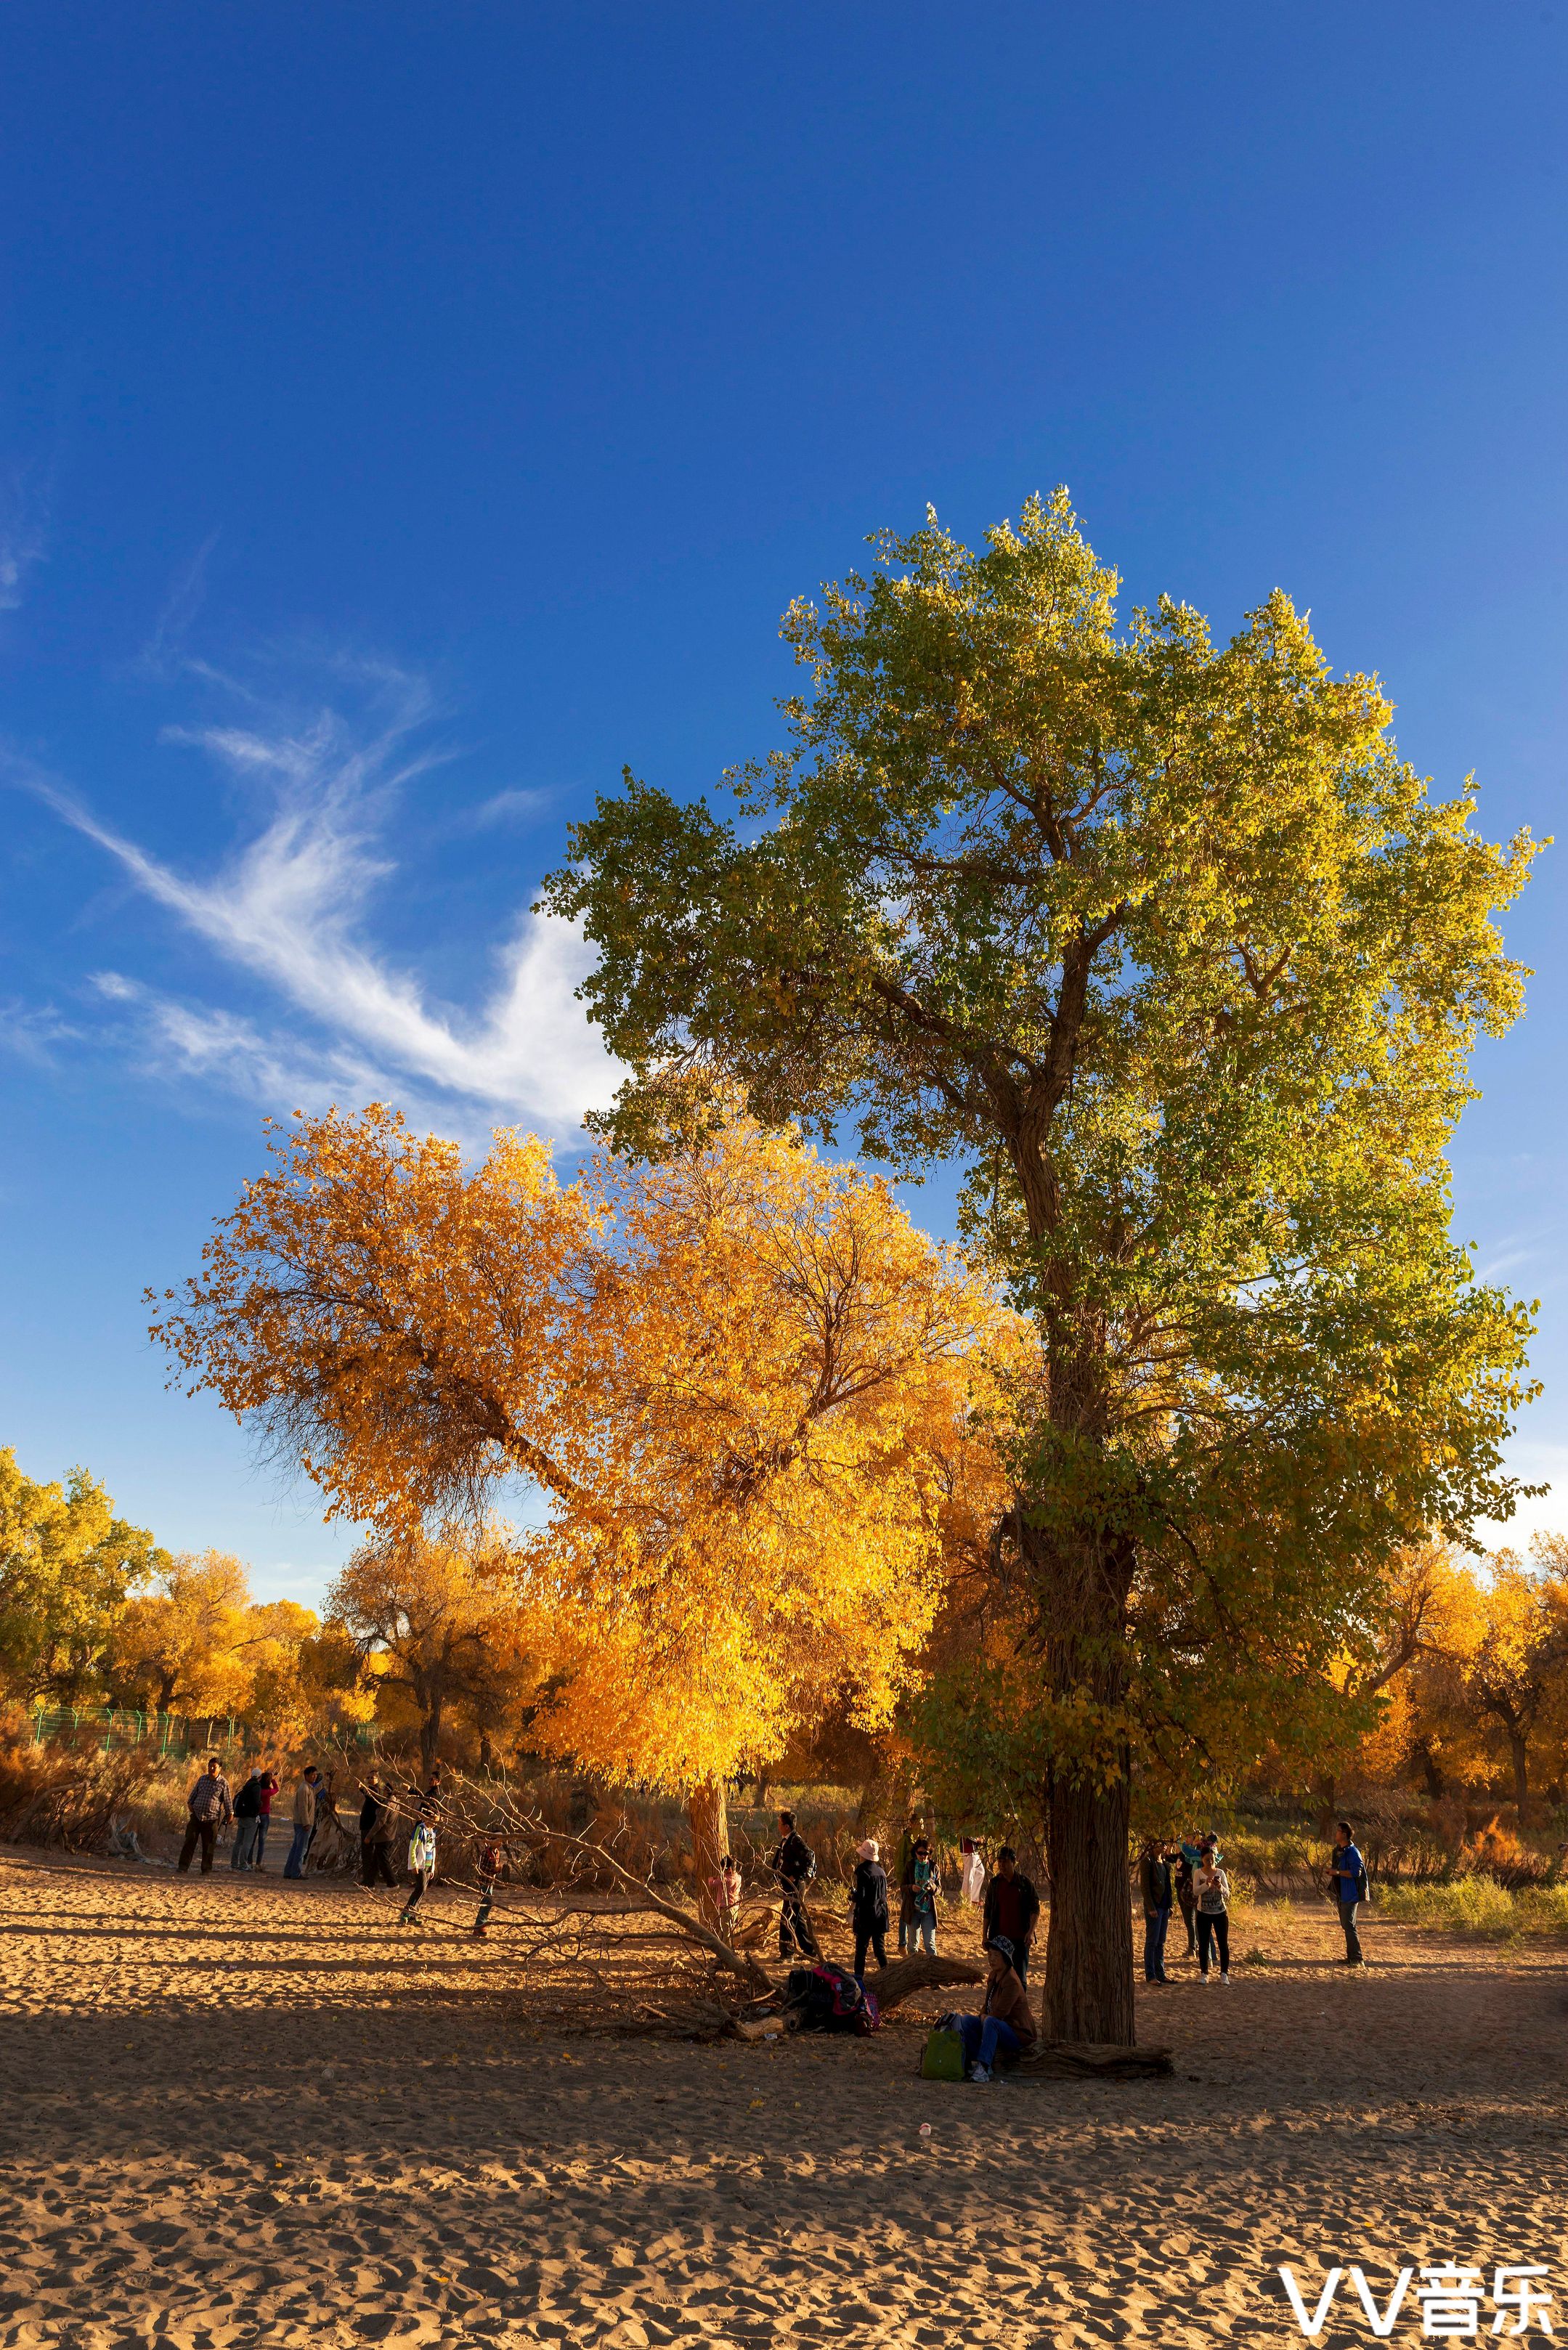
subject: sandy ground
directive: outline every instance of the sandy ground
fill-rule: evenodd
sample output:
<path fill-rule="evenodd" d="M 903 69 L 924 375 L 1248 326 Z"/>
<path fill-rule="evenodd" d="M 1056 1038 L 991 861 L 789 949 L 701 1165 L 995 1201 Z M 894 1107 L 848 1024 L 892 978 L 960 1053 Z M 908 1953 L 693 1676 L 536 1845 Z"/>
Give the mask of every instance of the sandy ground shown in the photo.
<path fill-rule="evenodd" d="M 481 1949 L 462 1938 L 472 1898 L 432 1893 L 429 1932 L 399 1938 L 389 1902 L 350 1887 L 62 1865 L 0 1855 L 4 2184 L 0 2190 L 0 2344 L 212 2345 L 377 2343 L 790 2345 L 1301 2342 L 1274 2272 L 1288 2261 L 1314 2289 L 1326 2262 L 1361 2262 L 1382 2295 L 1397 2266 L 1457 2257 L 1482 2268 L 1538 2260 L 1555 2271 L 1557 2340 L 1568 2333 L 1568 2124 L 1564 2109 L 1568 1959 L 1551 1950 L 1502 1952 L 1372 1923 L 1365 1976 L 1333 1969 L 1334 1924 L 1315 1910 L 1240 1918 L 1235 1982 L 1199 1990 L 1191 1970 L 1141 1999 L 1140 2034 L 1173 2044 L 1177 2078 L 1132 2085 L 1012 2082 L 992 2090 L 919 2081 L 919 2019 L 899 2015 L 872 2042 L 804 2040 L 758 2048 L 566 2037 L 539 2025 L 504 1933 Z M 1375 2338 L 1348 2287 L 1317 2339 L 1330 2349 Z M 1392 2338 L 1423 2338 L 1413 2298 Z"/>

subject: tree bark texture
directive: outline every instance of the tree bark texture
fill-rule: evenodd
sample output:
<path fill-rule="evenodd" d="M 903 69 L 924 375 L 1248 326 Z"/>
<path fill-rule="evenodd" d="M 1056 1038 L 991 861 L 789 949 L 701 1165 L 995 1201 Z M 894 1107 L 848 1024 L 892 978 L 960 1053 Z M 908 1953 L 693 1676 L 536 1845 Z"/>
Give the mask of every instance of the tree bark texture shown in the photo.
<path fill-rule="evenodd" d="M 1123 1746 L 1114 1755 L 1107 1783 L 1104 1756 L 1082 1762 L 1064 1755 L 1051 1774 L 1047 1814 L 1051 1896 L 1044 1993 L 1043 2035 L 1059 2043 L 1134 2044 L 1136 2038 L 1129 1884 L 1130 1756 Z M 1127 1696 L 1126 1620 L 1134 1565 L 1130 1544 L 1112 1540 L 1087 1540 L 1073 1550 L 1042 1542 L 1023 1518 L 1025 1554 L 1046 1633 L 1044 1653 L 1050 1694 L 1064 1705 L 1087 1706 L 1115 1719 Z"/>
<path fill-rule="evenodd" d="M 711 1930 L 728 1930 L 728 1921 L 721 1918 L 715 1884 L 721 1860 L 729 1851 L 729 1841 L 726 1792 L 722 1782 L 715 1778 L 694 1789 L 688 1799 L 688 1815 L 691 1831 L 699 1915 Z"/>

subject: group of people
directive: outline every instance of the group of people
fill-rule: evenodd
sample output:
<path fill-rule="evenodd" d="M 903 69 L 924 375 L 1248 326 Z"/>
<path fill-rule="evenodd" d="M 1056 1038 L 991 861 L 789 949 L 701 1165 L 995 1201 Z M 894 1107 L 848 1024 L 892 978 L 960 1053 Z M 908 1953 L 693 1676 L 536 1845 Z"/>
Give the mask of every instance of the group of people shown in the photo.
<path fill-rule="evenodd" d="M 229 1866 L 236 1872 L 263 1867 L 275 1799 L 282 1783 L 270 1768 L 257 1763 L 234 1794 L 218 1759 L 213 1755 L 195 1782 L 187 1797 L 187 1825 L 177 1867 L 186 1874 L 199 1847 L 202 1875 L 212 1873 L 218 1832 L 232 1824 L 234 1832 Z M 306 1764 L 296 1788 L 292 1812 L 293 1837 L 283 1874 L 291 1878 L 302 1877 L 306 1856 L 318 1831 L 328 1818 L 337 1819 L 332 1781 L 324 1781 L 315 1763 Z"/>
<path fill-rule="evenodd" d="M 982 2014 L 952 2020 L 962 2032 L 973 2078 L 990 2078 L 999 2052 L 1009 2057 L 1035 2037 L 1025 1989 L 1041 1908 L 1037 1887 L 1018 1866 L 1015 1849 L 1002 1845 L 989 1883 L 973 1847 L 965 1847 L 964 1891 L 981 1898 L 982 1943 L 990 1970 Z M 1230 1984 L 1230 1882 L 1216 1834 L 1190 1840 L 1144 1839 L 1137 1877 L 1145 1921 L 1143 1971 L 1147 1984 L 1167 1984 L 1166 1950 L 1172 1913 L 1179 1908 L 1204 1986 L 1217 1960 L 1220 1983 Z M 442 1814 L 440 1773 L 435 1771 L 411 1807 L 380 1774 L 360 1783 L 359 1847 L 362 1883 L 410 1887 L 398 1923 L 412 1925 L 436 1870 L 436 1831 Z M 179 1870 L 187 1873 L 199 1847 L 202 1875 L 212 1872 L 218 1830 L 234 1824 L 231 1866 L 235 1871 L 262 1867 L 278 1778 L 258 1763 L 234 1795 L 215 1755 L 192 1786 Z M 912 1814 L 897 1855 L 898 1954 L 936 1956 L 940 1869 L 929 1837 Z M 817 1865 L 790 1810 L 783 1810 L 770 1868 L 780 1896 L 779 1959 L 821 1957 L 805 1896 Z M 860 1842 L 848 1905 L 854 1943 L 854 1976 L 863 1983 L 868 1954 L 883 1970 L 892 1918 L 890 1884 L 877 1838 Z M 1350 1966 L 1365 1964 L 1357 1927 L 1358 1908 L 1366 1896 L 1366 1873 L 1351 1823 L 1338 1822 L 1330 1872 Z M 337 1818 L 333 1783 L 306 1762 L 296 1787 L 286 1877 L 299 1878 L 320 1826 Z M 481 1904 L 472 1931 L 484 1934 L 505 1860 L 504 1844 L 494 1836 L 482 1844 L 478 1856 Z M 732 1856 L 724 1855 L 711 1885 L 721 1922 L 732 1931 L 741 1913 L 742 1878 Z M 406 1870 L 400 1872 L 392 1856 L 407 1828 Z"/>
<path fill-rule="evenodd" d="M 1217 1835 L 1209 1833 L 1194 1844 L 1182 1839 L 1168 1846 L 1152 1835 L 1144 1841 L 1137 1872 L 1145 1921 L 1143 1967 L 1146 1982 L 1159 1985 L 1170 1981 L 1165 1964 L 1166 1945 L 1173 1908 L 1179 1908 L 1187 1931 L 1187 1957 L 1198 1956 L 1200 1983 L 1208 1984 L 1217 1957 L 1220 1984 L 1230 1984 L 1230 1882 Z M 1338 1821 L 1329 1874 L 1345 1943 L 1345 1965 L 1360 1966 L 1365 1963 L 1357 1926 L 1359 1904 L 1366 1898 L 1366 1870 L 1351 1822 Z"/>
<path fill-rule="evenodd" d="M 439 1771 L 411 1804 L 405 1803 L 380 1774 L 360 1783 L 359 1843 L 361 1880 L 369 1887 L 381 1881 L 396 1890 L 406 1879 L 409 1888 L 399 1924 L 412 1924 L 436 1870 L 436 1832 L 442 1810 Z M 199 1848 L 202 1875 L 213 1871 L 218 1832 L 232 1824 L 234 1830 L 230 1866 L 236 1872 L 263 1867 L 273 1804 L 281 1783 L 269 1767 L 257 1763 L 234 1794 L 215 1755 L 196 1779 L 187 1797 L 187 1826 L 177 1866 L 187 1874 Z M 292 1804 L 292 1840 L 282 1874 L 289 1879 L 302 1878 L 313 1846 L 328 1823 L 339 1827 L 334 1781 L 307 1762 L 296 1783 Z M 493 1840 L 483 1845 L 479 1855 L 482 1902 L 474 1930 L 483 1935 L 488 1924 L 494 1887 L 504 1864 L 501 1845 Z M 407 1830 L 406 1870 L 393 1860 Z"/>

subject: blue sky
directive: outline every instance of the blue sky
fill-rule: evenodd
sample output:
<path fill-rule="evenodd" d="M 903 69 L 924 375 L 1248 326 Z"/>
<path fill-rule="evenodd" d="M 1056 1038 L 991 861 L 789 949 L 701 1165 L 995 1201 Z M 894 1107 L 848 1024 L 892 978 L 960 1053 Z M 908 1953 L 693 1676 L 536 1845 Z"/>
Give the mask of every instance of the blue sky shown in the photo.
<path fill-rule="evenodd" d="M 1061 480 L 1133 599 L 1179 593 L 1227 630 L 1276 583 L 1303 604 L 1335 665 L 1377 669 L 1397 703 L 1400 746 L 1447 791 L 1474 770 L 1490 832 L 1558 829 L 1564 757 L 1567 7 L 922 7 L 320 5 L 10 0 L 0 32 L 0 1432 L 36 1476 L 84 1461 L 167 1543 L 238 1549 L 265 1592 L 314 1596 L 347 1545 L 212 1407 L 166 1393 L 139 1295 L 184 1274 L 258 1156 L 266 1112 L 380 1095 L 462 1136 L 515 1121 L 570 1136 L 609 1075 L 572 998 L 581 951 L 526 910 L 571 816 L 623 766 L 693 791 L 774 738 L 784 602 L 857 562 L 865 533 L 938 512 L 969 535 Z M 1485 1051 L 1455 1156 L 1459 1232 L 1543 1314 L 1519 1464 L 1568 1484 L 1562 1183 L 1567 901 L 1561 853 L 1547 857 L 1508 934 L 1535 972 L 1525 1023 Z"/>

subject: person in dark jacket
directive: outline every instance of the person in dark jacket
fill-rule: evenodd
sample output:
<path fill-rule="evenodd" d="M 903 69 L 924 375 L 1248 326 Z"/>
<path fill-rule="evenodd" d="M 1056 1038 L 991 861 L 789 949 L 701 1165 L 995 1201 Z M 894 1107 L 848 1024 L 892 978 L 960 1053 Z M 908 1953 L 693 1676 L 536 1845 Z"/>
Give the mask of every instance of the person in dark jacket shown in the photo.
<path fill-rule="evenodd" d="M 1172 1854 L 1175 1898 L 1183 1918 L 1187 1938 L 1186 1957 L 1190 1958 L 1196 1954 L 1196 1933 L 1195 1929 L 1196 1898 L 1193 1881 L 1194 1860 L 1186 1844 L 1179 1844 Z"/>
<path fill-rule="evenodd" d="M 876 1839 L 867 1839 L 858 1847 L 858 1858 L 851 1894 L 850 1911 L 855 1940 L 854 1974 L 863 1980 L 867 1947 L 874 1951 L 879 1970 L 887 1969 L 886 1936 L 889 1919 L 887 1875 L 879 1861 L 879 1847 Z"/>
<path fill-rule="evenodd" d="M 1018 1869 L 1015 1850 L 1005 1845 L 997 1853 L 997 1869 L 986 1890 L 981 1917 L 981 1941 L 989 1948 L 996 1936 L 1003 1936 L 1012 1946 L 1012 1966 L 1020 1981 L 1026 1983 L 1032 1942 L 1040 1913 L 1040 1899 L 1033 1881 Z"/>
<path fill-rule="evenodd" d="M 216 1833 L 219 1825 L 227 1824 L 233 1815 L 229 1788 L 217 1756 L 210 1758 L 205 1772 L 197 1779 L 189 1794 L 187 1828 L 178 1864 L 180 1873 L 187 1872 L 199 1842 L 202 1850 L 202 1874 L 212 1873 Z"/>
<path fill-rule="evenodd" d="M 390 1856 L 395 1829 L 395 1802 L 390 1789 L 380 1776 L 361 1784 L 363 1799 L 358 1819 L 362 1884 L 371 1887 L 379 1879 L 395 1889 L 399 1880 Z"/>
<path fill-rule="evenodd" d="M 1145 1919 L 1144 1975 L 1148 1983 L 1168 1982 L 1164 1963 L 1164 1950 L 1173 1900 L 1173 1884 L 1170 1862 L 1156 1838 L 1145 1838 L 1139 1860 L 1139 1883 Z"/>
<path fill-rule="evenodd" d="M 794 1811 L 782 1811 L 778 1814 L 780 1840 L 772 1856 L 771 1866 L 782 1895 L 779 1928 L 779 1956 L 786 1960 L 795 1949 L 810 1959 L 820 1955 L 805 1902 L 805 1887 L 815 1872 L 815 1856 L 796 1829 Z"/>
<path fill-rule="evenodd" d="M 233 1871 L 242 1871 L 253 1866 L 260 1830 L 260 1798 L 263 1778 L 262 1766 L 254 1767 L 234 1801 L 234 1833 L 230 1865 Z"/>

